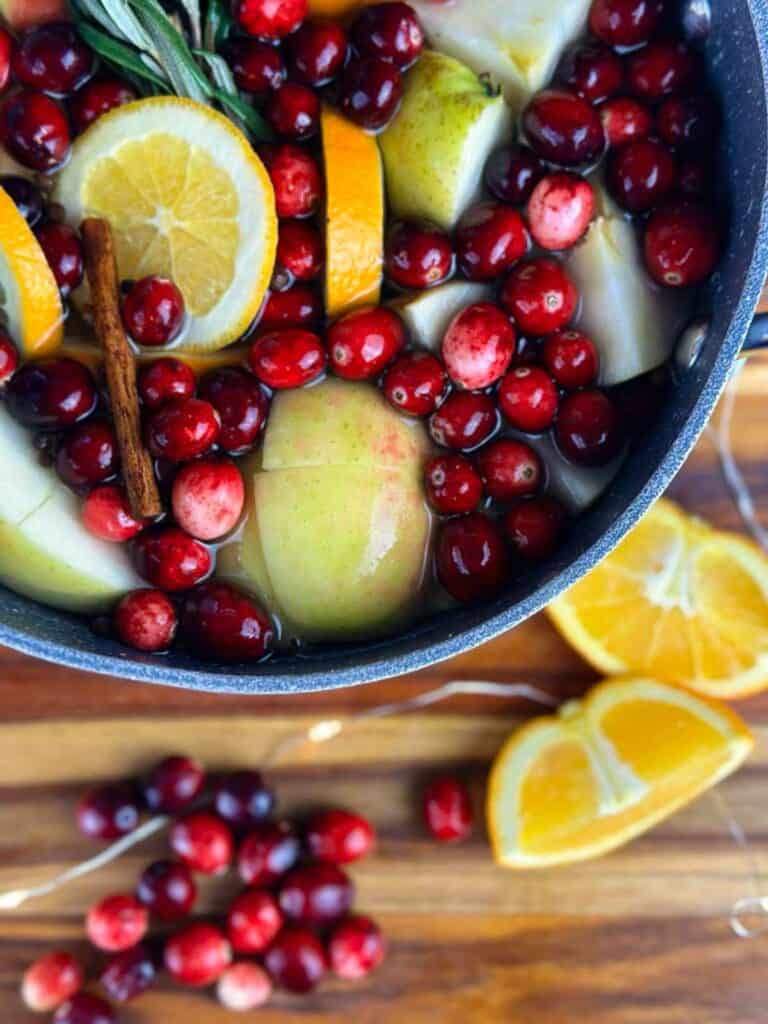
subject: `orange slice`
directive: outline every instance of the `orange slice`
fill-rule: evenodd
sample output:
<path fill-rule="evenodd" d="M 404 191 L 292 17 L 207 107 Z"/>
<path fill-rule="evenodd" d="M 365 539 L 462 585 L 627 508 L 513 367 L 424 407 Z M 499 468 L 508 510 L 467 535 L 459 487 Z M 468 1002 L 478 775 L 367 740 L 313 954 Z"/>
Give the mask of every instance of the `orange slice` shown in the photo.
<path fill-rule="evenodd" d="M 0 188 L 0 308 L 9 333 L 26 357 L 44 357 L 57 350 L 61 342 L 63 326 L 63 310 L 59 290 L 41 247 L 14 203 L 5 191 Z"/>
<path fill-rule="evenodd" d="M 641 674 L 685 685 L 700 693 L 726 698 L 740 698 L 768 687 L 768 559 L 756 545 L 733 533 L 716 531 L 665 499 L 652 508 L 627 538 L 600 565 L 549 606 L 548 611 L 557 628 L 585 659 L 605 674 Z"/>
<path fill-rule="evenodd" d="M 513 735 L 496 758 L 490 775 L 487 803 L 488 826 L 495 858 L 501 865 L 517 868 L 544 867 L 592 858 L 617 847 L 642 833 L 735 770 L 748 756 L 754 740 L 743 722 L 726 706 L 665 683 L 648 679 L 619 679 L 598 684 L 584 701 L 568 702 L 557 715 L 536 719 Z"/>
<path fill-rule="evenodd" d="M 325 107 L 322 112 L 322 140 L 326 182 L 326 306 L 329 317 L 335 317 L 351 309 L 370 304 L 377 304 L 380 296 L 383 255 L 384 193 L 381 159 L 375 137 L 368 134 L 331 108 Z"/>

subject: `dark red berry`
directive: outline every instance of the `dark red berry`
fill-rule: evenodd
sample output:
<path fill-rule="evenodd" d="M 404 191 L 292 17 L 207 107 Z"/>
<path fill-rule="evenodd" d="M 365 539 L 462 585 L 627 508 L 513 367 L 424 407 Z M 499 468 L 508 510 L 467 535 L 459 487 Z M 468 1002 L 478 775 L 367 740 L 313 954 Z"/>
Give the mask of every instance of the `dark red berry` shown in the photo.
<path fill-rule="evenodd" d="M 559 540 L 566 517 L 564 508 L 554 499 L 547 496 L 536 496 L 521 502 L 510 509 L 506 514 L 503 521 L 504 531 L 510 543 L 520 556 L 531 561 L 539 561 L 549 556 L 555 549 Z"/>
<path fill-rule="evenodd" d="M 337 976 L 346 980 L 355 980 L 365 977 L 381 964 L 386 954 L 386 943 L 380 928 L 369 918 L 361 916 L 352 916 L 335 926 L 328 940 L 328 953 L 331 969 Z"/>
<path fill-rule="evenodd" d="M 136 787 L 131 783 L 114 783 L 97 788 L 86 794 L 78 804 L 76 815 L 78 827 L 83 834 L 91 839 L 110 840 L 116 839 L 133 832 L 140 822 L 140 798 Z"/>
<path fill-rule="evenodd" d="M 228 868 L 232 860 L 234 848 L 232 833 L 223 820 L 212 813 L 200 811 L 191 813 L 176 821 L 169 832 L 169 845 L 174 854 L 192 870 L 208 875 L 223 874 Z"/>
<path fill-rule="evenodd" d="M 115 1013 L 108 1003 L 99 997 L 86 992 L 79 992 L 57 1008 L 52 1019 L 52 1024 L 116 1024 L 117 1019 Z"/>
<path fill-rule="evenodd" d="M 353 862 L 367 855 L 372 849 L 375 839 L 374 829 L 368 821 L 359 815 L 343 810 L 330 810 L 314 814 L 308 821 L 305 828 L 305 841 L 310 854 L 315 860 L 333 864 L 345 864 Z"/>
<path fill-rule="evenodd" d="M 671 96 L 662 103 L 657 112 L 657 125 L 660 136 L 669 146 L 700 145 L 710 142 L 714 136 L 717 122 L 717 114 L 715 104 L 709 96 L 704 95 Z"/>
<path fill-rule="evenodd" d="M 500 530 L 494 521 L 478 512 L 463 517 L 449 520 L 443 524 L 438 538 L 435 555 L 437 575 L 440 582 L 449 594 L 457 600 L 466 603 L 489 598 L 497 594 L 509 578 L 509 558 Z"/>
<path fill-rule="evenodd" d="M 192 912 L 197 896 L 197 887 L 190 868 L 184 863 L 168 860 L 160 860 L 152 863 L 144 871 L 138 881 L 136 892 L 138 898 L 154 916 L 164 921 L 174 921 L 184 918 Z"/>
<path fill-rule="evenodd" d="M 0 91 L 4 90 L 8 84 L 10 79 L 12 59 L 15 42 L 10 33 L 3 28 L 0 28 Z"/>
<path fill-rule="evenodd" d="M 225 48 L 225 55 L 232 71 L 235 83 L 240 90 L 254 94 L 257 99 L 266 98 L 271 90 L 279 87 L 285 80 L 286 72 L 280 50 L 274 46 L 247 38 L 237 37 L 228 41 Z"/>
<path fill-rule="evenodd" d="M 513 269 L 504 284 L 500 296 L 502 304 L 513 317 L 520 329 L 526 334 L 541 336 L 566 325 L 575 314 L 579 298 L 577 290 L 560 263 L 550 258 L 537 258 L 521 263 Z"/>
<path fill-rule="evenodd" d="M 349 380 L 363 380 L 377 376 L 398 354 L 405 345 L 406 333 L 402 321 L 394 311 L 385 307 L 366 307 L 346 314 L 332 324 L 328 331 L 327 340 L 331 369 L 339 376 Z"/>
<path fill-rule="evenodd" d="M 189 460 L 207 452 L 217 440 L 220 426 L 218 416 L 213 406 L 206 401 L 194 398 L 180 398 L 168 401 L 158 410 L 152 413 L 147 422 L 147 441 L 150 452 L 156 457 L 163 457 L 173 461 Z"/>
<path fill-rule="evenodd" d="M 254 889 L 247 889 L 236 898 L 231 905 L 227 915 L 227 934 L 233 950 L 237 953 L 254 955 L 263 953 L 271 943 L 283 926 L 283 915 L 273 895 L 264 890 Z"/>
<path fill-rule="evenodd" d="M 486 201 L 471 207 L 463 216 L 459 222 L 456 233 L 457 257 L 462 272 L 470 281 L 490 281 L 509 269 L 528 249 L 528 238 L 524 221 L 518 212 L 500 203 Z"/>
<path fill-rule="evenodd" d="M 166 814 L 173 814 L 186 807 L 200 795 L 205 782 L 205 772 L 201 763 L 193 758 L 181 755 L 174 755 L 165 758 L 154 767 L 144 784 L 144 798 L 150 810 Z"/>
<path fill-rule="evenodd" d="M 154 275 L 140 279 L 132 284 L 123 301 L 122 316 L 125 327 L 131 337 L 137 344 L 145 346 L 156 346 L 167 345 L 177 337 L 181 330 L 184 320 L 185 306 L 183 296 L 177 287 L 170 279 Z"/>
<path fill-rule="evenodd" d="M 658 283 L 675 288 L 685 287 L 702 282 L 713 272 L 720 254 L 720 233 L 717 222 L 709 208 L 699 203 L 684 201 L 668 205 L 654 212 L 646 226 L 644 244 L 645 263 L 650 274 Z M 17 374 L 11 386 L 19 379 Z"/>
<path fill-rule="evenodd" d="M 400 2 L 374 4 L 363 9 L 354 22 L 351 31 L 352 42 L 360 56 L 379 57 L 392 62 L 402 68 L 408 67 L 418 59 L 424 47 L 424 33 L 417 15 L 410 5 Z"/>
<path fill-rule="evenodd" d="M 82 364 L 70 358 L 57 358 L 24 363 L 8 384 L 5 395 L 7 407 L 12 416 L 27 427 L 44 430 L 61 429 L 87 417 L 95 407 L 97 399 L 95 384 L 91 372 Z"/>
<path fill-rule="evenodd" d="M 278 145 L 269 144 L 261 147 L 259 151 L 269 174 L 275 193 L 276 212 L 280 218 L 300 218 L 312 216 L 319 209 L 323 193 L 323 179 L 318 163 L 310 153 L 295 144 L 286 142 Z"/>
<path fill-rule="evenodd" d="M 83 250 L 79 236 L 75 230 L 65 223 L 49 221 L 35 227 L 35 234 L 59 288 L 65 296 L 78 287 L 83 278 L 84 266 Z"/>
<path fill-rule="evenodd" d="M 241 843 L 237 857 L 237 868 L 243 883 L 254 886 L 271 886 L 293 867 L 298 859 L 300 851 L 299 840 L 291 828 L 285 823 L 266 822 L 253 828 Z"/>
<path fill-rule="evenodd" d="M 451 379 L 458 385 L 469 390 L 477 390 L 485 388 L 497 381 L 504 373 L 514 357 L 516 345 L 516 332 L 507 315 L 497 306 L 488 302 L 473 303 L 457 314 L 451 322 L 444 336 L 441 352 L 446 369 Z"/>
<path fill-rule="evenodd" d="M 99 78 L 90 82 L 80 89 L 70 101 L 69 109 L 76 131 L 81 133 L 100 117 L 111 110 L 137 99 L 138 95 L 131 85 L 119 78 Z"/>
<path fill-rule="evenodd" d="M 149 989 L 155 981 L 156 969 L 154 959 L 147 947 L 140 944 L 111 958 L 102 972 L 99 979 L 102 987 L 108 996 L 115 1001 L 122 1003 L 134 999 Z"/>
<path fill-rule="evenodd" d="M 663 7 L 662 0 L 593 0 L 589 18 L 589 27 L 592 33 L 611 47 L 632 47 L 647 42 L 654 32 L 660 20 Z"/>
<path fill-rule="evenodd" d="M 671 94 L 688 87 L 696 76 L 697 65 L 692 53 L 685 44 L 666 40 L 651 43 L 630 56 L 627 66 L 627 80 L 632 91 L 642 99 L 652 102 L 656 102 Z"/>
<path fill-rule="evenodd" d="M 127 645 L 144 652 L 155 652 L 167 650 L 173 641 L 177 626 L 177 617 L 175 607 L 162 591 L 148 588 L 134 591 L 124 596 L 117 606 L 114 616 L 115 629 L 120 640 Z"/>
<path fill-rule="evenodd" d="M 87 913 L 85 925 L 89 940 L 98 949 L 110 952 L 121 952 L 134 946 L 144 938 L 148 928 L 149 918 L 147 909 L 131 894 L 119 893 L 106 897 L 91 907 Z"/>
<path fill-rule="evenodd" d="M 535 186 L 545 172 L 545 168 L 534 152 L 524 145 L 510 145 L 496 150 L 488 160 L 485 170 L 485 181 L 488 188 L 497 199 L 515 205 L 521 205 L 526 202 Z"/>
<path fill-rule="evenodd" d="M 277 265 L 289 274 L 291 281 L 311 281 L 317 279 L 324 264 L 324 249 L 322 236 L 317 228 L 308 222 L 298 221 L 286 221 L 280 224 L 276 260 Z"/>
<path fill-rule="evenodd" d="M 499 405 L 504 416 L 513 427 L 528 433 L 538 433 L 547 429 L 552 423 L 557 412 L 559 400 L 558 390 L 552 378 L 545 370 L 535 366 L 524 366 L 515 368 L 505 375 L 500 384 L 498 393 Z"/>
<path fill-rule="evenodd" d="M 311 88 L 298 83 L 287 82 L 270 93 L 264 111 L 267 120 L 277 135 L 294 140 L 305 140 L 316 134 L 319 128 L 320 114 L 320 101 L 317 95 Z"/>
<path fill-rule="evenodd" d="M 587 231 L 595 210 L 595 198 L 593 186 L 586 179 L 570 173 L 556 173 L 544 176 L 536 186 L 527 202 L 526 213 L 529 229 L 533 240 L 542 248 L 553 251 L 563 251 L 575 245 Z"/>
<path fill-rule="evenodd" d="M 119 452 L 115 431 L 109 422 L 92 418 L 70 428 L 63 438 L 57 454 L 56 463 L 57 472 L 64 482 L 75 488 L 99 483 L 115 475 L 119 462 Z"/>
<path fill-rule="evenodd" d="M 600 103 L 620 90 L 623 80 L 623 67 L 621 59 L 610 49 L 598 43 L 588 43 L 575 48 L 566 58 L 560 72 L 560 77 L 565 84 L 582 98 L 592 104 Z"/>
<path fill-rule="evenodd" d="M 453 244 L 449 236 L 436 226 L 426 222 L 398 222 L 389 231 L 385 251 L 385 265 L 387 277 L 398 286 L 411 289 L 424 289 L 443 282 L 452 274 L 454 266 Z"/>
<path fill-rule="evenodd" d="M 676 166 L 674 157 L 662 143 L 651 139 L 642 139 L 629 142 L 616 151 L 609 162 L 608 181 L 612 195 L 623 208 L 633 213 L 643 213 L 651 209 L 673 189 L 676 179 Z"/>
<path fill-rule="evenodd" d="M 301 81 L 316 88 L 330 82 L 342 69 L 346 60 L 348 43 L 345 30 L 337 21 L 326 19 L 305 21 L 291 37 L 288 43 L 293 73 Z"/>
<path fill-rule="evenodd" d="M 477 456 L 477 465 L 487 494 L 493 499 L 504 502 L 533 493 L 539 488 L 543 475 L 543 468 L 537 453 L 528 445 L 522 442 L 510 439 L 499 439 L 482 448 Z"/>
<path fill-rule="evenodd" d="M 427 497 L 432 507 L 439 513 L 445 515 L 461 515 L 475 510 L 479 505 L 483 496 L 483 486 L 480 476 L 469 459 L 461 455 L 441 455 L 433 458 L 427 465 L 425 472 L 425 482 Z"/>
<path fill-rule="evenodd" d="M 382 129 L 391 119 L 399 106 L 402 95 L 402 75 L 395 64 L 376 56 L 353 60 L 347 65 L 341 80 L 340 106 L 345 115 L 361 127 L 370 130 Z"/>
<path fill-rule="evenodd" d="M 468 791 L 464 785 L 453 777 L 444 777 L 434 781 L 425 788 L 422 797 L 422 804 L 425 823 L 432 836 L 442 842 L 455 842 L 465 839 L 471 833 L 473 822 L 473 815 L 471 799 Z"/>
<path fill-rule="evenodd" d="M 143 521 L 136 519 L 133 514 L 124 488 L 115 484 L 105 484 L 95 488 L 86 496 L 81 511 L 83 523 L 90 532 L 101 539 L 109 542 L 122 543 L 131 539 L 143 530 L 145 525 Z"/>
<path fill-rule="evenodd" d="M 192 987 L 205 987 L 213 983 L 223 972 L 232 960 L 232 952 L 229 943 L 222 932 L 214 926 L 202 923 L 197 923 L 188 926 L 167 940 L 164 949 L 164 966 L 176 983 Z"/>
<path fill-rule="evenodd" d="M 259 330 L 264 331 L 274 331 L 286 328 L 309 328 L 323 319 L 323 309 L 321 297 L 316 287 L 310 284 L 297 283 L 285 290 L 273 290 L 269 292 L 259 317 Z"/>
<path fill-rule="evenodd" d="M 446 388 L 447 378 L 441 362 L 429 352 L 422 350 L 413 350 L 400 356 L 387 371 L 382 386 L 383 393 L 387 399 L 396 409 L 413 416 L 426 416 L 435 411 Z"/>
<path fill-rule="evenodd" d="M 53 1010 L 79 991 L 84 982 L 84 972 L 82 967 L 72 954 L 65 952 L 52 952 L 41 957 L 28 967 L 24 973 L 21 988 L 22 1001 L 33 1012 L 45 1012 Z"/>
<path fill-rule="evenodd" d="M 175 398 L 183 399 L 193 397 L 196 389 L 196 377 L 189 365 L 174 357 L 160 358 L 141 368 L 138 375 L 138 388 L 141 399 L 150 410 L 157 410 L 166 402 Z"/>
<path fill-rule="evenodd" d="M 40 172 L 50 172 L 65 161 L 70 152 L 70 132 L 66 115 L 58 104 L 45 94 L 26 89 L 11 96 L 5 103 L 0 111 L 0 141 L 18 161 L 27 167 Z"/>
<path fill-rule="evenodd" d="M 26 33 L 21 39 L 13 57 L 13 74 L 22 85 L 60 96 L 73 92 L 81 86 L 91 74 L 94 66 L 94 54 L 79 35 L 74 25 L 62 21 L 38 26 Z"/>
<path fill-rule="evenodd" d="M 529 143 L 536 153 L 544 159 L 567 166 L 588 163 L 599 156 L 604 146 L 604 135 L 600 118 L 596 111 L 584 100 L 570 92 L 552 89 L 535 94 L 523 113 L 523 126 Z"/>
<path fill-rule="evenodd" d="M 447 448 L 468 450 L 476 447 L 485 441 L 494 431 L 498 425 L 498 416 L 493 399 L 488 395 L 462 391 L 456 391 L 450 395 L 432 416 L 429 423 L 431 436 L 437 444 Z"/>
<path fill-rule="evenodd" d="M 188 645 L 202 657 L 231 662 L 259 660 L 270 653 L 275 637 L 274 627 L 268 615 L 244 593 L 226 584 L 210 581 L 197 587 L 185 597 L 182 612 L 182 631 Z"/>
<path fill-rule="evenodd" d="M 308 10 L 308 0 L 235 0 L 233 12 L 238 25 L 250 35 L 274 41 L 280 40 L 294 31 L 306 17 Z"/>
<path fill-rule="evenodd" d="M 30 227 L 34 227 L 42 218 L 44 209 L 42 194 L 33 182 L 26 178 L 16 175 L 2 175 L 0 179 L 0 186 L 11 198 L 22 216 Z"/>
<path fill-rule="evenodd" d="M 274 808 L 275 798 L 273 791 L 267 786 L 261 774 L 252 770 L 242 770 L 224 775 L 217 783 L 214 801 L 216 811 L 229 825 L 238 830 L 249 829 L 267 819 Z"/>
<path fill-rule="evenodd" d="M 541 356 L 543 364 L 557 383 L 566 390 L 573 390 L 591 385 L 596 379 L 599 368 L 599 358 L 594 342 L 580 331 L 560 329 L 547 336 L 542 343 Z"/>
<path fill-rule="evenodd" d="M 609 148 L 615 149 L 630 141 L 645 138 L 650 135 L 653 128 L 653 115 L 645 105 L 630 97 L 616 97 L 605 102 L 598 107 Z"/>
<path fill-rule="evenodd" d="M 295 923 L 315 927 L 325 927 L 338 921 L 350 911 L 354 897 L 354 887 L 347 875 L 332 863 L 321 863 L 294 869 L 282 881 L 278 897 L 279 906 L 286 918 Z"/>
<path fill-rule="evenodd" d="M 226 367 L 208 373 L 200 382 L 200 395 L 214 407 L 221 421 L 218 443 L 226 451 L 232 454 L 241 454 L 250 450 L 256 443 L 267 421 L 269 410 L 269 400 L 264 390 L 251 374 L 237 367 Z"/>
<path fill-rule="evenodd" d="M 189 589 L 210 573 L 213 565 L 212 557 L 207 547 L 176 526 L 160 526 L 144 532 L 137 540 L 134 551 L 134 560 L 138 573 L 153 586 L 167 592 L 174 592 Z"/>
<path fill-rule="evenodd" d="M 569 395 L 562 401 L 555 427 L 555 433 L 558 445 L 566 458 L 580 465 L 597 466 L 605 464 L 618 454 L 624 438 L 620 414 L 616 406 L 603 392 L 596 390 L 585 390 Z"/>
<path fill-rule="evenodd" d="M 322 943 L 309 929 L 297 927 L 287 927 L 281 931 L 266 953 L 264 962 L 268 972 L 276 984 L 289 991 L 299 993 L 307 993 L 316 987 L 327 971 L 327 957 Z"/>
<path fill-rule="evenodd" d="M 315 379 L 324 372 L 326 365 L 326 354 L 320 339 L 315 333 L 299 329 L 283 329 L 263 335 L 252 344 L 249 356 L 250 368 L 257 378 L 269 387 L 275 389 L 287 389 L 300 387 Z"/>

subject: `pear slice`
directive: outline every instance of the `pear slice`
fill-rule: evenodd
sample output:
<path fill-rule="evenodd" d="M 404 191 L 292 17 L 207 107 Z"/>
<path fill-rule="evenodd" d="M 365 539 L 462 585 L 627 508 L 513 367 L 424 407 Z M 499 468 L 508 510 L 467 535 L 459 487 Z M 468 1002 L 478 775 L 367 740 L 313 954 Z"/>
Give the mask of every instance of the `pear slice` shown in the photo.
<path fill-rule="evenodd" d="M 412 0 L 433 47 L 462 61 L 479 74 L 486 74 L 503 89 L 508 102 L 516 114 L 532 94 L 544 86 L 551 78 L 562 51 L 584 28 L 592 0 L 455 0 L 451 3 L 437 3 L 432 0 Z"/>
<path fill-rule="evenodd" d="M 397 311 L 405 323 L 415 344 L 439 354 L 443 338 L 449 325 L 458 312 L 472 304 L 491 299 L 492 291 L 489 285 L 464 281 L 450 282 L 394 300 L 391 304 Z"/>
<path fill-rule="evenodd" d="M 399 111 L 379 139 L 384 162 L 386 186 L 390 209 L 398 217 L 431 220 L 447 230 L 452 229 L 462 214 L 480 194 L 485 163 L 490 153 L 512 135 L 512 118 L 502 96 L 492 94 L 471 69 L 443 53 L 425 51 L 419 61 L 405 76 L 403 100 Z M 442 13 L 451 8 L 440 6 Z"/>

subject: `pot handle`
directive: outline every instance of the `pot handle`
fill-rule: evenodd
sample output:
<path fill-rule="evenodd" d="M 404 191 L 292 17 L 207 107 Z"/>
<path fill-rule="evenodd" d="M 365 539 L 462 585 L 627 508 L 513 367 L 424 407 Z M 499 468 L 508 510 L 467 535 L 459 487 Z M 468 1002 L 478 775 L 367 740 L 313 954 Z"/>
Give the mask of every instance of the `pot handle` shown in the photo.
<path fill-rule="evenodd" d="M 766 313 L 758 313 L 753 320 L 747 333 L 742 350 L 745 353 L 761 349 L 768 348 L 768 312 Z"/>

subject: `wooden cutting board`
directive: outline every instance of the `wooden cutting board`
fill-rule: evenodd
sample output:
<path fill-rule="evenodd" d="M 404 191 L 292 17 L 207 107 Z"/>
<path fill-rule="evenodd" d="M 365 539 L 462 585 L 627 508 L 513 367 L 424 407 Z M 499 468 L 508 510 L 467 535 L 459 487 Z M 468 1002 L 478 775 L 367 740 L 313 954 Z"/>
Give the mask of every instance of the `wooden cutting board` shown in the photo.
<path fill-rule="evenodd" d="M 511 874 L 492 865 L 481 824 L 468 844 L 446 848 L 428 841 L 420 824 L 417 795 L 424 780 L 442 769 L 456 770 L 470 782 L 479 808 L 489 759 L 522 715 L 536 710 L 521 703 L 462 697 L 423 713 L 360 723 L 324 746 L 300 746 L 269 771 L 284 813 L 333 802 L 363 811 L 376 824 L 380 838 L 377 855 L 352 870 L 358 889 L 357 906 L 379 919 L 391 941 L 391 955 L 378 973 L 359 985 L 330 981 L 308 999 L 281 995 L 251 1018 L 269 1024 L 513 1024 L 743 1024 L 765 1024 L 768 939 L 736 939 L 727 922 L 732 903 L 753 891 L 749 860 L 730 837 L 721 802 L 708 795 L 632 846 L 594 863 L 538 873 Z M 213 697 L 79 674 L 0 650 L 0 890 L 43 880 L 94 851 L 73 827 L 75 799 L 93 781 L 135 773 L 171 749 L 190 751 L 216 767 L 259 765 L 281 737 L 303 732 L 311 723 L 413 695 L 450 679 L 522 680 L 561 696 L 581 694 L 596 676 L 560 639 L 542 615 L 507 635 L 449 663 L 387 683 L 333 693 L 289 698 Z M 101 894 L 132 887 L 142 864 L 164 852 L 161 836 L 98 874 L 0 917 L 0 1023 L 29 1024 L 37 1018 L 22 1008 L 16 990 L 25 964 L 59 945 L 88 955 L 82 936 L 82 913 Z M 731 814 L 745 828 L 756 855 L 768 865 L 768 752 L 768 695 L 740 705 L 760 740 L 751 762 L 719 790 Z M 736 450 L 760 509 L 768 512 L 768 463 L 765 456 L 768 357 L 756 356 L 740 377 L 733 433 Z M 669 491 L 674 497 L 720 526 L 740 529 L 740 518 L 723 483 L 715 451 L 706 435 Z M 181 992 L 165 982 L 120 1015 L 125 1024 L 216 1024 L 237 1020 L 205 994 Z M 220 911 L 236 884 L 228 879 L 204 887 L 204 911 Z"/>

